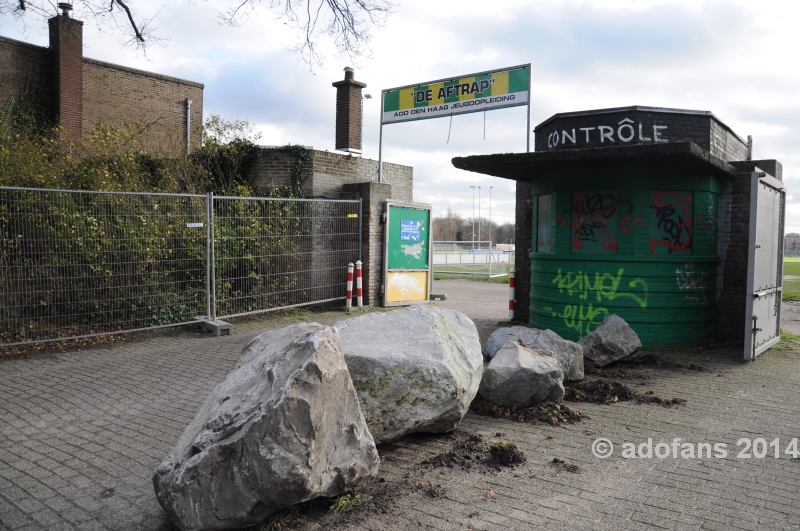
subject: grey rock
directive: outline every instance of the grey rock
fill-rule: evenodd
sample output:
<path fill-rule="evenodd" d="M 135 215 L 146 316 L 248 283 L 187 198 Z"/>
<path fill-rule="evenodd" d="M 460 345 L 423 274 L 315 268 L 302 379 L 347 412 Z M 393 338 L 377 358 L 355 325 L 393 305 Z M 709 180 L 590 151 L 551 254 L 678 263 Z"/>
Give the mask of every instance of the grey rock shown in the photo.
<path fill-rule="evenodd" d="M 628 357 L 640 350 L 642 345 L 638 336 L 626 322 L 615 313 L 606 317 L 601 325 L 578 342 L 583 349 L 584 357 L 592 364 L 599 367 L 603 367 L 611 363 Z"/>
<path fill-rule="evenodd" d="M 212 392 L 176 444 L 155 472 L 153 480 L 156 497 L 169 518 L 184 531 L 232 529 L 257 524 L 279 509 L 320 496 L 336 496 L 356 488 L 378 472 L 379 459 L 374 441 L 367 427 L 342 353 L 340 339 L 334 327 L 323 327 L 320 331 L 304 334 L 286 346 L 281 354 L 256 357 L 231 373 Z"/>
<path fill-rule="evenodd" d="M 375 312 L 340 321 L 335 324 L 341 336 L 346 360 L 368 426 L 377 443 L 393 441 L 413 432 L 441 433 L 453 430 L 463 418 L 477 392 L 483 368 L 483 360 L 478 333 L 474 323 L 465 315 L 456 311 L 429 305 L 418 305 L 384 313 Z"/>
<path fill-rule="evenodd" d="M 508 341 L 495 355 L 485 369 L 479 392 L 481 397 L 496 405 L 514 407 L 528 407 L 548 400 L 559 401 L 564 397 L 563 374 L 560 361 L 548 353 L 527 348 L 516 341 Z"/>
<path fill-rule="evenodd" d="M 295 341 L 298 337 L 315 332 L 319 332 L 325 329 L 325 325 L 314 322 L 302 322 L 278 329 L 268 331 L 259 335 L 252 339 L 242 351 L 236 367 L 237 369 L 253 360 L 257 357 L 269 356 L 270 358 L 276 354 L 282 354 L 288 346 Z"/>
<path fill-rule="evenodd" d="M 582 348 L 576 343 L 563 338 L 551 330 L 542 330 L 520 326 L 498 328 L 489 338 L 484 352 L 485 358 L 492 359 L 500 348 L 508 341 L 521 341 L 527 348 L 551 353 L 561 362 L 565 381 L 576 381 L 584 379 L 584 356 Z"/>

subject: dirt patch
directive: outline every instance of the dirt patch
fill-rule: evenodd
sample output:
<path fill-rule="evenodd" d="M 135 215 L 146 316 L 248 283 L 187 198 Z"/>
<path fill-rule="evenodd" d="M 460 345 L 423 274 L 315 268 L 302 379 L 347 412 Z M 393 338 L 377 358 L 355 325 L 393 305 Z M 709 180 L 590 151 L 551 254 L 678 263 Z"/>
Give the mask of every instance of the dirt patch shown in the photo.
<path fill-rule="evenodd" d="M 324 528 L 340 528 L 358 523 L 371 515 L 378 514 L 398 515 L 401 509 L 397 502 L 414 490 L 407 476 L 404 481 L 390 482 L 382 478 L 370 482 L 358 491 L 361 502 L 348 511 L 335 514 L 330 514 L 335 498 L 319 498 L 282 509 L 260 524 L 247 529 L 247 531 L 277 531 L 306 528 L 311 523 L 319 524 Z M 434 497 L 442 496 L 446 493 L 441 486 L 430 484 L 430 489 L 426 483 L 424 490 Z"/>
<path fill-rule="evenodd" d="M 497 463 L 504 466 L 513 466 L 523 464 L 527 461 L 526 457 L 514 442 L 501 440 L 491 445 L 490 450 L 492 459 Z"/>
<path fill-rule="evenodd" d="M 686 368 L 683 364 L 662 359 L 659 355 L 653 354 L 646 354 L 634 358 L 624 359 L 615 363 L 616 366 L 621 367 L 649 367 L 669 369 L 677 369 Z"/>
<path fill-rule="evenodd" d="M 585 375 L 614 379 L 650 379 L 650 376 L 641 372 L 633 372 L 629 370 L 628 371 L 621 369 L 613 369 L 594 367 L 586 367 L 585 371 Z"/>
<path fill-rule="evenodd" d="M 470 409 L 481 415 L 508 419 L 514 421 L 535 424 L 542 422 L 554 426 L 565 423 L 574 424 L 590 418 L 586 415 L 563 404 L 548 402 L 525 408 L 518 408 L 498 406 L 478 397 L 471 403 Z"/>
<path fill-rule="evenodd" d="M 651 390 L 643 394 L 635 391 L 626 385 L 617 381 L 609 381 L 597 379 L 577 382 L 565 386 L 565 400 L 576 402 L 588 402 L 602 404 L 611 404 L 623 401 L 634 401 L 640 403 L 655 403 L 667 407 L 674 405 L 686 405 L 686 400 L 678 398 L 666 399 L 655 396 Z"/>
<path fill-rule="evenodd" d="M 489 448 L 482 435 L 474 434 L 456 440 L 453 444 L 450 451 L 438 455 L 422 462 L 422 465 L 437 467 L 460 468 L 465 470 L 469 470 L 482 465 L 488 454 Z"/>
<path fill-rule="evenodd" d="M 581 471 L 580 467 L 573 464 L 569 464 L 565 461 L 558 458 L 554 458 L 549 465 L 558 469 L 557 476 L 566 471 L 572 473 L 580 473 Z"/>
<path fill-rule="evenodd" d="M 472 434 L 455 441 L 450 451 L 438 455 L 422 462 L 423 466 L 438 468 L 438 467 L 459 468 L 466 471 L 481 470 L 493 470 L 498 471 L 503 467 L 515 466 L 520 464 L 524 464 L 527 460 L 523 452 L 518 448 L 516 444 L 510 441 L 499 440 L 490 446 L 480 434 Z"/>

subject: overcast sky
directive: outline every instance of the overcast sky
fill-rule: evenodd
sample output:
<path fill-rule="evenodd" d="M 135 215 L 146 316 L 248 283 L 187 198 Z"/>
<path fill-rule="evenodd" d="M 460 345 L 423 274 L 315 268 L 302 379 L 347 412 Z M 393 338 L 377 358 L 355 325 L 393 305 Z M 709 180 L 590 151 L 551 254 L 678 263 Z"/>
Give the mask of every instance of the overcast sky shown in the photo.
<path fill-rule="evenodd" d="M 754 137 L 754 158 L 776 158 L 782 163 L 790 198 L 787 213 L 787 231 L 800 232 L 800 195 L 792 198 L 800 162 L 796 141 L 800 135 L 800 70 L 797 66 L 800 1 L 646 1 L 642 0 L 457 2 L 402 0 L 384 28 L 373 30 L 373 57 L 356 65 L 356 79 L 369 84 L 365 91 L 376 98 L 365 102 L 364 155 L 377 159 L 381 89 L 526 63 L 532 63 L 531 128 L 557 112 L 635 105 L 710 110 L 742 137 Z M 154 20 L 160 36 L 170 38 L 165 47 L 152 47 L 145 57 L 120 46 L 118 36 L 101 33 L 87 20 L 84 32 L 85 56 L 205 83 L 204 114 L 250 120 L 262 134 L 261 144 L 298 144 L 334 149 L 335 90 L 330 83 L 343 78 L 342 68 L 350 63 L 324 42 L 325 64 L 311 73 L 290 50 L 299 36 L 262 8 L 236 29 L 215 23 L 217 3 L 171 0 Z M 414 200 L 433 204 L 435 216 L 444 214 L 448 208 L 470 217 L 474 206 L 471 185 L 481 186 L 482 215 L 488 216 L 489 190 L 492 186 L 492 219 L 513 222 L 515 182 L 456 170 L 449 162 L 453 156 L 525 151 L 526 107 L 487 112 L 479 113 L 454 117 L 448 143 L 449 118 L 390 125 L 384 127 L 384 160 L 414 165 Z M 26 28 L 8 16 L 0 16 L 0 35 L 47 46 L 47 31 L 38 20 L 30 19 Z M 136 0 L 139 13 L 157 12 L 163 2 Z"/>

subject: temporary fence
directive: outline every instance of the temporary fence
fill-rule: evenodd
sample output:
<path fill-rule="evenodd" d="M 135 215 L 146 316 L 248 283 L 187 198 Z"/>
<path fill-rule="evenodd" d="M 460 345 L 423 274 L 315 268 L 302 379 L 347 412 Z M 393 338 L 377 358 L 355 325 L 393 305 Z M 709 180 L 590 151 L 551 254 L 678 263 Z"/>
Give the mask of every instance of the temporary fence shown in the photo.
<path fill-rule="evenodd" d="M 346 264 L 361 257 L 361 200 L 335 200 L 234 197 L 205 195 L 61 190 L 0 187 L 0 345 L 7 346 L 160 328 L 344 299 Z"/>
<path fill-rule="evenodd" d="M 507 275 L 509 269 L 513 267 L 515 256 L 513 251 L 501 251 L 494 249 L 491 241 L 434 241 L 432 244 L 434 273 L 447 274 L 482 275 L 491 278 Z"/>

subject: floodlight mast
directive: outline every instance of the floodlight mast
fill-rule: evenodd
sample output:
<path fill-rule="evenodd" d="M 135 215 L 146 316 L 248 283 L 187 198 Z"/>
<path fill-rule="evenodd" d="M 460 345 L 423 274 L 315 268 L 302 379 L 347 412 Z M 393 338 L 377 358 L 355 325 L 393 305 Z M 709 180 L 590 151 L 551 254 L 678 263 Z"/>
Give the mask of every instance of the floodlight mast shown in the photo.
<path fill-rule="evenodd" d="M 383 184 L 382 163 L 382 150 L 383 122 L 384 106 L 385 94 L 386 90 L 382 90 L 381 95 L 381 104 L 379 119 L 380 123 L 379 136 L 379 149 L 378 172 L 378 182 Z"/>

